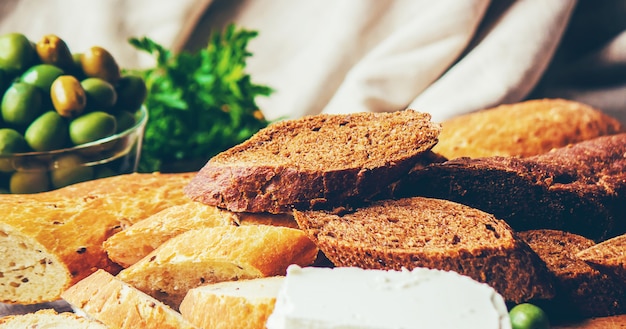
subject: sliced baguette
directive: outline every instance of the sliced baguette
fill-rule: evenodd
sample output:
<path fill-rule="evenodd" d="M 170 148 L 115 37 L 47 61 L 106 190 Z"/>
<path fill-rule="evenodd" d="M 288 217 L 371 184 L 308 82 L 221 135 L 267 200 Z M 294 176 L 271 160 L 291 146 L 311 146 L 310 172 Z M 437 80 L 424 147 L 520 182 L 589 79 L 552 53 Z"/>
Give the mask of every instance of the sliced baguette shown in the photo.
<path fill-rule="evenodd" d="M 556 295 L 554 299 L 542 305 L 546 310 L 551 312 L 553 317 L 572 321 L 575 317 L 586 318 L 622 314 L 626 312 L 626 284 L 622 281 L 614 278 L 593 268 L 576 256 L 581 251 L 594 246 L 594 241 L 579 235 L 567 232 L 555 230 L 531 230 L 517 233 L 519 237 L 523 239 L 546 263 L 549 269 L 555 276 Z"/>
<path fill-rule="evenodd" d="M 146 328 L 176 329 L 197 328 L 183 318 L 181 314 L 173 310 L 164 304 L 150 296 L 123 282 L 104 270 L 98 270 L 65 291 L 61 296 L 72 306 L 90 317 L 98 320 L 112 328 Z"/>
<path fill-rule="evenodd" d="M 480 209 L 508 222 L 517 231 L 536 229 L 550 229 L 566 231 L 582 235 L 597 242 L 626 232 L 626 221 L 622 219 L 626 210 L 626 170 L 626 133 L 596 138 L 554 150 L 545 154 L 524 158 L 507 157 L 461 158 L 429 165 L 422 170 L 415 171 L 400 182 L 394 193 L 396 197 L 423 196 L 445 199 L 468 205 Z"/>
<path fill-rule="evenodd" d="M 31 313 L 7 316 L 0 318 L 0 329 L 21 329 L 30 328 L 34 329 L 39 328 L 54 328 L 77 329 L 108 329 L 110 328 L 99 321 L 80 316 L 74 313 L 68 312 L 59 313 L 52 309 L 44 309 Z"/>
<path fill-rule="evenodd" d="M 111 260 L 126 268 L 140 260 L 170 238 L 187 231 L 202 227 L 210 227 L 230 225 L 235 225 L 237 218 L 232 212 L 225 211 L 215 207 L 206 205 L 196 202 L 189 202 L 167 208 L 138 222 L 126 229 L 115 234 L 106 240 L 103 246 Z"/>
<path fill-rule="evenodd" d="M 291 214 L 241 213 L 235 213 L 215 207 L 196 202 L 188 202 L 183 204 L 167 208 L 145 219 L 138 222 L 126 229 L 115 234 L 106 240 L 103 246 L 111 260 L 125 268 L 140 260 L 166 241 L 175 236 L 190 230 L 199 228 L 232 225 L 249 225 L 262 224 L 298 228 Z"/>
<path fill-rule="evenodd" d="M 188 201 L 181 189 L 191 178 L 193 174 L 129 174 L 76 184 L 54 191 L 29 195 L 0 195 L 0 248 L 3 252 L 0 262 L 0 301 L 7 303 L 32 304 L 57 300 L 62 291 L 99 268 L 114 272 L 119 271 L 119 266 L 110 260 L 101 245 L 110 236 L 126 227 L 163 209 Z"/>
<path fill-rule="evenodd" d="M 180 312 L 188 321 L 202 328 L 225 329 L 265 329 L 267 319 L 273 310 L 278 292 L 284 280 L 284 276 L 276 276 L 255 279 L 221 282 L 190 289 L 180 305 Z"/>
<path fill-rule="evenodd" d="M 625 234 L 606 240 L 582 250 L 576 254 L 577 257 L 593 267 L 604 272 L 610 273 L 626 283 L 626 234 Z"/>
<path fill-rule="evenodd" d="M 590 106 L 578 102 L 561 99 L 538 99 L 518 103 L 501 105 L 496 107 L 458 116 L 442 122 L 442 129 L 437 145 L 433 146 L 433 151 L 451 159 L 462 157 L 513 156 L 526 157 L 545 153 L 555 148 L 605 135 L 615 134 L 623 131 L 623 127 L 617 119 L 613 118 Z"/>
<path fill-rule="evenodd" d="M 317 244 L 320 249 L 334 265 L 345 267 L 355 266 L 367 269 L 389 269 L 396 270 L 420 267 L 454 271 L 492 286 L 508 301 L 518 302 L 553 297 L 552 277 L 543 262 L 525 243 L 515 237 L 509 225 L 489 214 L 463 205 L 443 200 L 416 197 L 396 200 L 384 200 L 345 214 L 334 214 L 322 211 L 294 211 L 294 216 L 299 225 Z"/>
<path fill-rule="evenodd" d="M 287 267 L 291 264 L 310 265 L 315 261 L 318 251 L 317 247 L 301 230 L 283 227 L 263 225 L 249 225 L 245 226 L 228 226 L 201 228 L 185 232 L 167 241 L 143 259 L 120 272 L 118 278 L 177 309 L 189 289 L 210 283 L 280 275 L 284 275 Z"/>
<path fill-rule="evenodd" d="M 439 125 L 431 122 L 429 114 L 406 110 L 389 113 L 359 113 L 344 115 L 318 115 L 277 122 L 260 131 L 246 141 L 210 159 L 206 164 L 185 188 L 185 193 L 194 200 L 238 212 L 260 212 L 281 213 L 290 212 L 292 208 L 309 209 L 341 207 L 373 197 L 409 171 L 417 161 L 435 145 L 440 129 Z"/>

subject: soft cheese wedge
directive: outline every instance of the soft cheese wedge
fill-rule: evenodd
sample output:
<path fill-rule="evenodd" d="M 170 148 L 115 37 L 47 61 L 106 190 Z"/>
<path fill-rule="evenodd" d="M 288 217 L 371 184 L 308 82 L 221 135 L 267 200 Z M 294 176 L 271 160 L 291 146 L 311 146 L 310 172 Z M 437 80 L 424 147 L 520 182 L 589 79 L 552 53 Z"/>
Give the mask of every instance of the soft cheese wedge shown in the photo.
<path fill-rule="evenodd" d="M 379 329 L 394 328 L 459 328 L 496 329 L 511 328 L 506 306 L 502 296 L 489 286 L 453 272 L 421 268 L 400 271 L 366 270 L 354 267 L 324 268 L 290 266 L 283 284 L 278 294 L 274 310 L 268 319 L 267 329 L 357 328 L 362 329 L 375 328 Z"/>

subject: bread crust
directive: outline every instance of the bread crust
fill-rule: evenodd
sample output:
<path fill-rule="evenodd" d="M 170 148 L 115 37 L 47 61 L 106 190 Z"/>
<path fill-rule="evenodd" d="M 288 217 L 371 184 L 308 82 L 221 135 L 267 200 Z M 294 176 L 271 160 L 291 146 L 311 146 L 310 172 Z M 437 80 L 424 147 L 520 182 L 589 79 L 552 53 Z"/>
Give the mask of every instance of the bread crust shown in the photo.
<path fill-rule="evenodd" d="M 199 228 L 185 232 L 167 241 L 141 260 L 120 272 L 117 277 L 133 286 L 177 309 L 189 289 L 210 283 L 284 275 L 289 264 L 310 265 L 315 261 L 318 251 L 317 247 L 300 229 L 263 225 L 248 225 L 244 226 L 227 226 Z"/>
<path fill-rule="evenodd" d="M 539 99 L 511 104 L 506 104 L 476 112 L 461 115 L 442 122 L 442 131 L 440 135 L 438 144 L 433 147 L 433 151 L 451 159 L 462 157 L 513 156 L 527 157 L 545 153 L 553 149 L 601 136 L 624 132 L 624 128 L 618 120 L 588 105 L 573 101 L 561 99 Z"/>
<path fill-rule="evenodd" d="M 508 157 L 460 158 L 433 164 L 422 170 L 411 173 L 394 192 L 397 197 L 418 195 L 451 200 L 480 209 L 508 222 L 515 230 L 546 229 L 562 230 L 582 235 L 597 242 L 626 232 L 626 221 L 622 220 L 626 205 L 623 200 L 626 196 L 626 156 L 626 133 L 604 136 L 563 147 L 544 154 L 525 158 Z"/>
<path fill-rule="evenodd" d="M 67 312 L 58 313 L 52 309 L 44 309 L 31 313 L 7 316 L 0 318 L 0 329 L 31 328 L 55 328 L 78 329 L 106 329 L 110 328 L 98 321 L 79 316 L 75 313 Z"/>
<path fill-rule="evenodd" d="M 576 256 L 591 266 L 601 271 L 615 276 L 624 282 L 626 282 L 626 233 L 601 242 L 577 253 Z"/>
<path fill-rule="evenodd" d="M 62 294 L 63 299 L 89 316 L 102 322 L 112 328 L 121 328 L 188 329 L 198 329 L 188 322 L 177 312 L 153 298 L 118 279 L 104 270 L 98 270 L 92 274 L 71 287 Z"/>
<path fill-rule="evenodd" d="M 319 211 L 294 211 L 294 216 L 299 225 L 317 244 L 320 249 L 335 266 L 355 266 L 368 269 L 410 269 L 422 267 L 454 271 L 490 285 L 508 301 L 519 302 L 553 297 L 552 278 L 544 264 L 525 243 L 515 237 L 510 227 L 504 222 L 484 212 L 459 204 L 444 200 L 417 197 L 381 201 L 342 215 Z"/>
<path fill-rule="evenodd" d="M 3 264 L 2 271 L 6 274 L 0 278 L 0 298 L 2 302 L 28 304 L 45 302 L 57 300 L 63 290 L 92 273 L 97 269 L 103 269 L 114 273 L 120 270 L 119 266 L 110 260 L 102 247 L 102 243 L 111 235 L 154 213 L 171 206 L 188 202 L 188 198 L 182 193 L 182 188 L 191 178 L 193 174 L 158 174 L 129 174 L 76 184 L 57 190 L 33 195 L 0 195 L 0 212 L 3 216 L 0 222 L 0 239 L 12 239 L 22 241 L 20 244 L 9 242 L 12 248 L 10 256 L 13 267 Z M 29 267 L 21 267 L 22 264 L 38 264 L 42 262 L 46 263 L 41 273 L 37 274 L 29 272 Z M 22 254 L 20 246 L 25 246 L 30 251 L 38 250 L 42 256 Z M 18 284 L 9 284 L 17 279 Z"/>
<path fill-rule="evenodd" d="M 411 169 L 423 153 L 428 152 L 437 141 L 440 125 L 430 122 L 430 115 L 410 110 L 391 113 L 358 113 L 346 115 L 318 115 L 275 123 L 260 131 L 248 140 L 210 159 L 206 164 L 185 188 L 185 193 L 194 200 L 238 212 L 260 212 L 281 213 L 290 212 L 292 208 L 305 209 L 330 208 L 360 202 L 369 199 Z"/>

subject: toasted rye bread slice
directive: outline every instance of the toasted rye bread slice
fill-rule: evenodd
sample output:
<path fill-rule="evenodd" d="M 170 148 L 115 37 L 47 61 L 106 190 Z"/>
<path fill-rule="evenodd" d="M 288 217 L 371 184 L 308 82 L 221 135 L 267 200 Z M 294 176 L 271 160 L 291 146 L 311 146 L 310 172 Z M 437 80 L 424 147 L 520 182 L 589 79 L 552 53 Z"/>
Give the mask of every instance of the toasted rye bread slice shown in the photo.
<path fill-rule="evenodd" d="M 180 306 L 180 311 L 184 318 L 201 328 L 226 329 L 265 329 L 267 319 L 273 310 L 278 292 L 284 281 L 284 276 L 271 276 L 262 278 L 214 283 L 191 289 L 185 297 Z"/>
<path fill-rule="evenodd" d="M 182 193 L 182 188 L 191 178 L 193 174 L 128 174 L 75 184 L 61 189 L 38 194 L 20 195 L 0 195 L 0 250 L 4 250 L 0 262 L 0 301 L 7 303 L 30 304 L 57 300 L 62 291 L 99 268 L 113 272 L 120 271 L 119 266 L 110 260 L 101 245 L 110 236 L 126 227 L 167 207 L 188 202 L 188 198 Z"/>
<path fill-rule="evenodd" d="M 209 283 L 283 275 L 290 264 L 309 265 L 315 261 L 318 251 L 314 243 L 299 229 L 265 225 L 247 225 L 245 226 L 226 226 L 201 228 L 185 232 L 167 241 L 141 260 L 120 272 L 118 278 L 177 309 L 188 290 Z"/>
<path fill-rule="evenodd" d="M 275 123 L 260 131 L 248 140 L 210 159 L 206 164 L 185 188 L 185 193 L 194 200 L 238 212 L 262 212 L 279 213 L 290 212 L 292 208 L 307 209 L 331 208 L 361 201 L 377 194 L 388 185 L 409 171 L 422 155 L 436 144 L 440 126 L 430 121 L 430 115 L 410 110 L 389 113 L 359 113 L 344 115 L 317 115 Z"/>
<path fill-rule="evenodd" d="M 615 134 L 623 131 L 623 127 L 617 119 L 613 118 L 590 106 L 578 102 L 561 99 L 542 99 L 502 105 L 497 107 L 458 116 L 442 122 L 442 131 L 437 145 L 433 147 L 433 151 L 451 159 L 462 157 L 513 156 L 526 157 L 545 153 L 555 148 L 605 135 Z"/>
<path fill-rule="evenodd" d="M 424 267 L 457 272 L 492 286 L 508 301 L 519 302 L 540 298 L 549 298 L 553 295 L 552 278 L 543 262 L 524 242 L 516 238 L 507 224 L 491 215 L 463 205 L 443 200 L 416 197 L 396 200 L 384 200 L 342 215 L 321 211 L 294 211 L 294 216 L 299 225 L 314 241 L 331 262 L 337 266 L 355 266 L 368 269 L 394 269 Z"/>
<path fill-rule="evenodd" d="M 514 230 L 547 229 L 562 230 L 582 235 L 597 242 L 626 232 L 626 222 L 622 219 L 626 210 L 626 170 L 626 133 L 600 137 L 554 150 L 545 154 L 524 158 L 509 157 L 461 158 L 433 164 L 421 170 L 413 172 L 399 183 L 395 192 L 395 197 L 424 196 L 450 200 L 480 209 L 508 222 Z"/>
<path fill-rule="evenodd" d="M 59 313 L 52 309 L 43 309 L 32 313 L 7 316 L 0 318 L 0 329 L 34 328 L 54 328 L 77 329 L 109 329 L 109 327 L 96 320 L 86 318 L 70 312 L 65 312 Z"/>
<path fill-rule="evenodd" d="M 593 268 L 580 259 L 576 255 L 583 250 L 594 247 L 593 241 L 577 234 L 555 230 L 532 230 L 517 233 L 545 262 L 550 270 L 555 276 L 556 297 L 542 306 L 551 314 L 552 318 L 556 320 L 560 318 L 571 321 L 575 317 L 599 317 L 626 313 L 626 284 L 612 277 Z"/>
<path fill-rule="evenodd" d="M 62 296 L 68 303 L 88 316 L 101 322 L 111 328 L 128 329 L 134 328 L 155 329 L 196 329 L 198 328 L 185 320 L 182 315 L 161 302 L 120 280 L 104 270 L 98 270 L 65 291 Z"/>
<path fill-rule="evenodd" d="M 626 282 L 626 234 L 624 234 L 619 236 L 603 241 L 595 245 L 583 250 L 576 254 L 577 257 L 592 266 L 604 272 L 609 272 Z"/>

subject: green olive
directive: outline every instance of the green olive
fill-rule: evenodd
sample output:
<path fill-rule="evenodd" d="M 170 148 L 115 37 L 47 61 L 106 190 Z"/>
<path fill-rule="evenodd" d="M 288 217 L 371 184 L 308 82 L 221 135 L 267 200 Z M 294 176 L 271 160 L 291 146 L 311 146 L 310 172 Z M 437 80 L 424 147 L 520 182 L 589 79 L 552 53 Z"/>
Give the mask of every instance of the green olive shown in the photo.
<path fill-rule="evenodd" d="M 20 133 L 15 130 L 8 128 L 2 128 L 0 131 L 0 172 L 10 172 L 14 171 L 13 163 L 11 158 L 2 158 L 3 155 L 7 155 L 24 152 L 28 151 L 28 146 L 25 139 Z"/>
<path fill-rule="evenodd" d="M 95 77 L 100 78 L 109 82 L 115 85 L 120 78 L 120 69 L 114 57 L 105 49 L 101 47 L 95 46 L 84 52 L 80 58 L 82 70 L 87 77 Z"/>
<path fill-rule="evenodd" d="M 69 118 L 78 116 L 83 112 L 86 106 L 87 99 L 85 91 L 76 77 L 69 75 L 63 75 L 59 77 L 52 83 L 50 91 L 52 102 L 55 109 L 61 116 Z"/>
<path fill-rule="evenodd" d="M 33 150 L 42 152 L 54 150 L 62 148 L 67 145 L 68 139 L 68 125 L 65 119 L 56 112 L 54 111 L 48 111 L 33 121 L 28 127 L 25 132 L 25 139 L 28 144 Z"/>
<path fill-rule="evenodd" d="M 117 94 L 113 86 L 108 82 L 99 78 L 88 78 L 81 81 L 81 84 L 87 95 L 87 107 L 90 109 L 99 109 L 104 110 L 112 107 L 117 102 Z"/>
<path fill-rule="evenodd" d="M 69 129 L 70 139 L 74 145 L 78 145 L 94 141 L 113 135 L 116 130 L 116 121 L 114 116 L 102 111 L 96 111 L 87 113 L 76 118 L 70 122 Z"/>
<path fill-rule="evenodd" d="M 35 86 L 39 88 L 47 95 L 49 94 L 51 87 L 52 83 L 60 76 L 64 74 L 63 70 L 62 70 L 56 66 L 49 64 L 39 64 L 31 67 L 25 72 L 22 75 L 20 79 L 21 81 Z"/>
<path fill-rule="evenodd" d="M 46 191 L 50 189 L 50 181 L 48 174 L 46 170 L 42 168 L 41 170 L 17 171 L 11 176 L 10 181 L 10 192 L 14 194 L 22 194 L 37 193 Z"/>
<path fill-rule="evenodd" d="M 94 178 L 94 170 L 92 167 L 84 165 L 84 161 L 80 156 L 73 154 L 69 154 L 58 158 L 54 162 L 51 174 L 51 180 L 54 188 L 58 188 L 77 183 L 90 180 Z"/>
<path fill-rule="evenodd" d="M 549 322 L 548 317 L 544 311 L 539 307 L 529 303 L 523 303 L 515 306 L 510 310 L 509 314 L 512 326 L 512 329 L 549 329 L 550 325 Z"/>
<path fill-rule="evenodd" d="M 2 117 L 5 122 L 11 124 L 18 126 L 25 126 L 29 124 L 43 112 L 42 101 L 42 93 L 36 86 L 21 82 L 14 82 L 7 90 L 4 95 L 1 106 Z"/>
<path fill-rule="evenodd" d="M 38 56 L 42 63 L 53 65 L 67 72 L 72 72 L 74 65 L 72 55 L 66 43 L 56 35 L 50 34 L 42 37 L 36 44 L 35 48 Z"/>
<path fill-rule="evenodd" d="M 141 77 L 134 75 L 126 75 L 120 79 L 116 88 L 118 97 L 116 107 L 119 110 L 124 110 L 133 112 L 139 109 L 147 97 L 147 88 L 145 82 Z"/>
<path fill-rule="evenodd" d="M 125 131 L 131 128 L 135 125 L 136 122 L 135 115 L 127 111 L 120 111 L 115 114 L 115 115 L 117 126 L 116 133 L 124 132 Z"/>
<path fill-rule="evenodd" d="M 36 56 L 35 50 L 32 43 L 30 41 L 26 36 L 20 33 L 8 33 L 0 36 L 0 67 L 10 76 L 16 77 L 34 63 Z"/>

